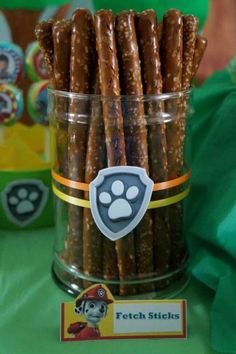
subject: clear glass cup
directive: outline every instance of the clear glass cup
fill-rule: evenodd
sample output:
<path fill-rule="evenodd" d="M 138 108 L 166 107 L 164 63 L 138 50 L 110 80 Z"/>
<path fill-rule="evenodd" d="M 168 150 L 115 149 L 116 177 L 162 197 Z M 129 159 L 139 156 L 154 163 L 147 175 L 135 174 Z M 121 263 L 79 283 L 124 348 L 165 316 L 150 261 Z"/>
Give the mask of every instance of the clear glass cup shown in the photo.
<path fill-rule="evenodd" d="M 185 143 L 189 135 L 186 128 L 188 110 L 189 91 L 149 96 L 125 96 L 110 98 L 97 95 L 86 95 L 71 93 L 49 89 L 49 100 L 48 109 L 51 133 L 53 189 L 55 194 L 56 238 L 53 265 L 53 272 L 58 282 L 69 292 L 76 294 L 93 283 L 105 283 L 115 296 L 155 297 L 160 298 L 173 296 L 185 287 L 189 279 L 187 268 L 188 254 L 183 232 L 183 202 L 189 191 L 189 175 L 185 151 Z M 100 171 L 114 166 L 135 166 L 144 169 L 154 184 L 151 200 L 145 213 L 138 224 L 129 233 L 118 240 L 113 241 L 107 238 L 97 226 L 90 208 L 89 199 L 89 187 Z M 129 223 L 129 209 L 132 215 L 136 200 L 134 190 L 124 175 L 118 182 L 118 190 L 112 183 L 105 195 L 104 207 L 112 219 L 113 212 L 118 223 Z"/>

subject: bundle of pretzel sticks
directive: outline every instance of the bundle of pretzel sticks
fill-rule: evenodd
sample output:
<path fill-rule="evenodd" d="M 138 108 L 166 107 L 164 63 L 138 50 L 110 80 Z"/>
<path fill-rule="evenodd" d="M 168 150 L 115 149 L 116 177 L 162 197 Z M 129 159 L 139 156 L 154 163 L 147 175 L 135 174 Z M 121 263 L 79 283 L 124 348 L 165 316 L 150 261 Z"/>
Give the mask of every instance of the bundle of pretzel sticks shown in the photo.
<path fill-rule="evenodd" d="M 193 15 L 183 15 L 177 9 L 171 9 L 164 15 L 162 23 L 158 24 L 155 10 L 147 10 L 137 14 L 131 10 L 122 12 L 116 16 L 109 10 L 100 10 L 93 15 L 86 9 L 77 9 L 70 20 L 40 22 L 37 26 L 35 32 L 46 61 L 52 87 L 57 90 L 82 94 L 96 94 L 105 99 L 80 102 L 72 97 L 69 103 L 58 97 L 55 104 L 56 128 L 56 136 L 58 169 L 61 175 L 74 181 L 90 183 L 97 175 L 100 169 L 107 167 L 131 165 L 144 168 L 155 183 L 171 180 L 182 175 L 184 166 L 183 147 L 185 135 L 185 119 L 187 107 L 187 95 L 183 95 L 173 102 L 151 101 L 146 106 L 142 99 L 133 100 L 131 105 L 127 104 L 124 112 L 120 97 L 141 97 L 145 95 L 159 95 L 166 93 L 186 92 L 190 87 L 198 68 L 207 45 L 206 39 L 197 33 L 199 20 Z M 63 258 L 66 263 L 75 267 L 86 276 L 102 279 L 108 281 L 119 280 L 119 284 L 114 284 L 110 287 L 114 294 L 126 295 L 156 290 L 155 284 L 151 282 L 135 286 L 127 284 L 130 280 L 147 278 L 158 275 L 162 276 L 173 270 L 177 269 L 187 257 L 182 234 L 182 203 L 177 203 L 168 207 L 148 210 L 139 225 L 129 234 L 114 243 L 102 235 L 94 223 L 90 209 L 69 205 L 68 210 L 68 232 L 66 237 Z M 149 124 L 146 116 L 154 117 L 172 109 L 176 111 L 177 118 L 168 122 Z M 77 191 L 75 196 L 89 199 L 88 192 Z M 91 117 L 86 124 L 75 117 L 87 116 Z M 63 118 L 63 112 L 74 118 L 70 122 Z M 165 197 L 172 192 L 162 191 L 157 196 Z M 83 286 L 90 285 L 89 281 L 83 281 Z"/>

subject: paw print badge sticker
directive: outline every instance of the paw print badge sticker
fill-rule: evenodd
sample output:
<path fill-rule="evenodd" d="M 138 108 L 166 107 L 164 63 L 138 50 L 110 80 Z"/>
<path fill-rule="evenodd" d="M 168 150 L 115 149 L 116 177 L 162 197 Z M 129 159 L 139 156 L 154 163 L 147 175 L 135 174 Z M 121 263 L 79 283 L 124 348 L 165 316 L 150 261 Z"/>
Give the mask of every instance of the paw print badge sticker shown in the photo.
<path fill-rule="evenodd" d="M 45 206 L 48 199 L 48 188 L 39 180 L 34 179 L 30 180 L 19 180 L 11 182 L 5 188 L 2 193 L 2 204 L 7 217 L 11 222 L 18 226 L 23 227 L 27 226 L 31 224 L 39 217 L 43 210 Z"/>
<path fill-rule="evenodd" d="M 92 216 L 97 226 L 106 237 L 113 241 L 117 240 L 123 237 L 133 230 L 139 223 L 142 219 L 146 211 L 151 198 L 153 187 L 153 182 L 147 175 L 145 169 L 139 167 L 127 166 L 112 167 L 100 170 L 97 176 L 90 184 L 90 201 Z"/>

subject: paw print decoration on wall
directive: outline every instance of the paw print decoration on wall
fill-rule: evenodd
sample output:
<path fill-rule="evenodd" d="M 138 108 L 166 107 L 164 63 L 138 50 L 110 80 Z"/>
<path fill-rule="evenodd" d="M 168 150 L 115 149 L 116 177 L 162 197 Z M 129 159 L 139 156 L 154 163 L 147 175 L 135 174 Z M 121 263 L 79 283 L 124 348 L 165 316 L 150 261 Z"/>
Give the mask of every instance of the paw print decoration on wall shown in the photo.
<path fill-rule="evenodd" d="M 125 166 L 121 167 L 113 167 L 101 170 L 95 180 L 90 185 L 90 202 L 92 215 L 99 229 L 105 236 L 114 241 L 126 235 L 136 227 L 143 217 L 147 209 L 152 194 L 153 186 L 153 182 L 147 175 L 145 170 L 138 167 Z"/>
<path fill-rule="evenodd" d="M 9 183 L 5 189 L 2 193 L 2 201 L 3 207 L 8 218 L 11 222 L 19 226 L 24 227 L 29 225 L 39 217 L 45 206 L 48 199 L 48 188 L 39 180 L 33 179 L 31 180 L 19 180 Z"/>

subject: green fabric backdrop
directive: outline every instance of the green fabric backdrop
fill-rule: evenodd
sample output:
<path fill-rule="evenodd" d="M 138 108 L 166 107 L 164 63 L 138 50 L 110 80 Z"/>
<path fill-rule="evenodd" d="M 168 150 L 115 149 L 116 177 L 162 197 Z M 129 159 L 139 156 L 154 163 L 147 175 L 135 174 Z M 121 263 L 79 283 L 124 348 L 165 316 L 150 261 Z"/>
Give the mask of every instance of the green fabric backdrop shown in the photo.
<path fill-rule="evenodd" d="M 200 28 L 202 28 L 207 16 L 209 8 L 209 4 L 208 0 L 196 0 L 192 1 L 180 0 L 147 0 L 143 1 L 137 0 L 94 0 L 94 5 L 96 10 L 104 8 L 104 9 L 108 8 L 113 10 L 116 13 L 126 9 L 133 9 L 137 11 L 141 11 L 152 8 L 156 10 L 160 21 L 162 18 L 164 13 L 169 9 L 174 7 L 180 9 L 183 13 L 188 14 L 193 14 L 199 17 L 200 23 Z"/>
<path fill-rule="evenodd" d="M 0 10 L 1 8 L 6 9 L 10 9 L 8 10 L 22 8 L 32 10 L 39 10 L 44 8 L 47 6 L 52 5 L 56 5 L 60 6 L 70 2 L 67 0 L 12 0 L 8 1 L 4 0 L 0 0 Z"/>
<path fill-rule="evenodd" d="M 212 344 L 215 349 L 223 352 L 236 353 L 236 338 L 235 334 L 236 322 L 236 198 L 236 86 L 233 81 L 235 65 L 231 65 L 222 72 L 216 73 L 199 88 L 194 90 L 193 97 L 194 114 L 192 118 L 192 174 L 191 178 L 192 190 L 186 205 L 186 235 L 188 239 L 193 260 L 192 269 L 194 275 L 216 293 L 211 312 Z"/>
<path fill-rule="evenodd" d="M 192 1 L 180 0 L 158 0 L 160 1 L 152 0 L 126 0 L 128 1 L 120 0 L 93 0 L 94 5 L 96 10 L 103 8 L 111 8 L 114 12 L 118 12 L 127 9 L 134 9 L 137 11 L 141 11 L 148 8 L 152 8 L 156 10 L 160 19 L 167 10 L 174 7 L 178 8 L 186 14 L 194 14 L 199 17 L 200 23 L 200 28 L 202 28 L 207 16 L 209 8 L 208 0 L 196 0 Z M 70 2 L 71 1 L 65 0 L 40 0 L 36 1 L 30 0 L 14 0 L 8 1 L 4 0 L 0 0 L 0 8 L 11 9 L 21 8 L 30 9 L 42 9 L 50 5 L 56 5 L 60 6 Z M 80 0 L 78 0 L 78 7 L 81 6 Z M 84 8 L 84 0 L 82 5 Z"/>

